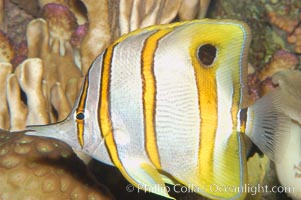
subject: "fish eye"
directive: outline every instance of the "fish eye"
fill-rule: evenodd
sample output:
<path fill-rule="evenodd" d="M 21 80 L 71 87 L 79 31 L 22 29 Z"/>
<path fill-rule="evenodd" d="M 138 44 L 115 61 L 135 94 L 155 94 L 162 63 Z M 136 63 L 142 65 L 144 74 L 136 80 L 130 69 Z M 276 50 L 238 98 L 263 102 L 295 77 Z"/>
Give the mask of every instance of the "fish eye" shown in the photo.
<path fill-rule="evenodd" d="M 78 112 L 76 115 L 76 119 L 79 120 L 84 120 L 85 118 L 85 114 L 82 112 Z"/>
<path fill-rule="evenodd" d="M 201 63 L 202 64 L 208 67 L 213 64 L 214 61 L 216 57 L 217 50 L 215 46 L 211 44 L 204 44 L 198 48 L 197 55 L 198 58 Z"/>

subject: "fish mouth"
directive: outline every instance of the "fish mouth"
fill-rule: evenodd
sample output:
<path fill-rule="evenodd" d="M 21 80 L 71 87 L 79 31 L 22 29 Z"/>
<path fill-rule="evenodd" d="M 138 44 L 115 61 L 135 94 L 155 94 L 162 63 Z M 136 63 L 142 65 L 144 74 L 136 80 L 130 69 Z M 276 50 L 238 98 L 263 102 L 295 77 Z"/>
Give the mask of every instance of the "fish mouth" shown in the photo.
<path fill-rule="evenodd" d="M 26 128 L 25 135 L 34 136 L 46 137 L 51 138 L 59 139 L 58 136 L 62 134 L 63 131 L 60 131 L 58 126 L 60 126 L 57 124 L 50 124 L 46 125 L 35 125 L 27 126 Z"/>
<path fill-rule="evenodd" d="M 32 136 L 45 137 L 55 139 L 62 141 L 66 143 L 70 146 L 76 149 L 81 149 L 78 144 L 77 141 L 76 133 L 76 129 L 74 121 L 67 118 L 67 119 L 61 122 L 52 124 L 42 125 L 37 125 L 27 126 L 26 128 L 25 135 Z"/>

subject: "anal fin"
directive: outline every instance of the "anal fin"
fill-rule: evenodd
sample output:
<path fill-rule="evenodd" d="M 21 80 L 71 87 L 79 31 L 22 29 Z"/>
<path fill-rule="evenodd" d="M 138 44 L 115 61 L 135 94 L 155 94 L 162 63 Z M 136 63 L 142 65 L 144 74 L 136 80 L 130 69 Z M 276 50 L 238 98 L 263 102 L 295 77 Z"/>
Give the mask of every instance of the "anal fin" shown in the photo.
<path fill-rule="evenodd" d="M 124 168 L 127 173 L 128 177 L 129 177 L 133 180 L 127 180 L 129 181 L 136 187 L 141 190 L 147 191 L 170 199 L 174 199 L 173 197 L 169 196 L 163 180 L 160 175 L 158 171 L 155 167 L 150 164 L 146 162 L 137 163 L 136 161 L 135 163 L 128 161 L 130 162 L 124 163 Z"/>
<path fill-rule="evenodd" d="M 178 182 L 175 180 L 174 180 L 166 175 L 161 173 L 160 174 L 160 175 L 163 181 L 168 184 L 172 185 L 176 185 Z"/>

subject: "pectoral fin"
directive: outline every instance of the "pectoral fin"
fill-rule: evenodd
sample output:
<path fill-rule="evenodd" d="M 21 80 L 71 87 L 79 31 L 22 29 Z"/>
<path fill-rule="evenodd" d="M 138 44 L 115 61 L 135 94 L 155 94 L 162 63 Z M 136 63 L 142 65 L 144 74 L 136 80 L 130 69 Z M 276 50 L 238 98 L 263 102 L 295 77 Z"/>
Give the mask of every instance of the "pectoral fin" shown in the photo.
<path fill-rule="evenodd" d="M 286 102 L 281 102 L 281 94 L 276 89 L 261 98 L 255 102 L 255 104 L 248 108 L 246 130 L 246 134 L 251 138 L 252 142 L 256 144 L 261 151 L 267 155 L 270 159 L 274 161 L 279 162 L 284 155 L 285 149 L 287 146 L 289 139 L 291 119 L 283 113 L 281 106 Z"/>

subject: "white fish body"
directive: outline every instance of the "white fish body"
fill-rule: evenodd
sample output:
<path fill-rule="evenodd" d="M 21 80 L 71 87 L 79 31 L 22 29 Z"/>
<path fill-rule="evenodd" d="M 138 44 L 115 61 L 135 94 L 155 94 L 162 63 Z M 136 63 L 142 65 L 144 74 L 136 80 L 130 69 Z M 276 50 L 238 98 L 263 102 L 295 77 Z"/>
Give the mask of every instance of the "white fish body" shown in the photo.
<path fill-rule="evenodd" d="M 187 22 L 154 26 L 136 31 L 122 37 L 104 51 L 93 63 L 86 77 L 81 94 L 72 112 L 65 121 L 52 125 L 28 127 L 28 135 L 51 137 L 64 141 L 75 149 L 82 151 L 103 162 L 117 167 L 128 181 L 137 187 L 171 198 L 167 193 L 164 183 L 180 183 L 190 187 L 196 192 L 207 197 L 215 199 L 237 199 L 242 198 L 246 195 L 238 190 L 227 191 L 223 190 L 219 191 L 213 190 L 211 186 L 229 186 L 235 188 L 243 187 L 247 182 L 245 149 L 242 135 L 246 127 L 252 138 L 258 138 L 266 129 L 256 118 L 254 114 L 263 107 L 268 108 L 273 106 L 272 102 L 270 106 L 269 98 L 265 98 L 248 113 L 250 122 L 246 124 L 241 118 L 241 111 L 246 90 L 247 62 L 247 52 L 250 40 L 250 33 L 248 27 L 241 22 L 230 20 L 212 20 L 206 19 Z M 271 111 L 266 117 L 276 113 L 276 120 L 285 121 L 278 112 Z M 275 143 L 268 143 L 263 136 L 262 149 L 267 145 L 271 147 Z M 260 127 L 260 132 L 254 132 L 253 123 Z M 268 153 L 273 156 L 273 151 Z"/>

